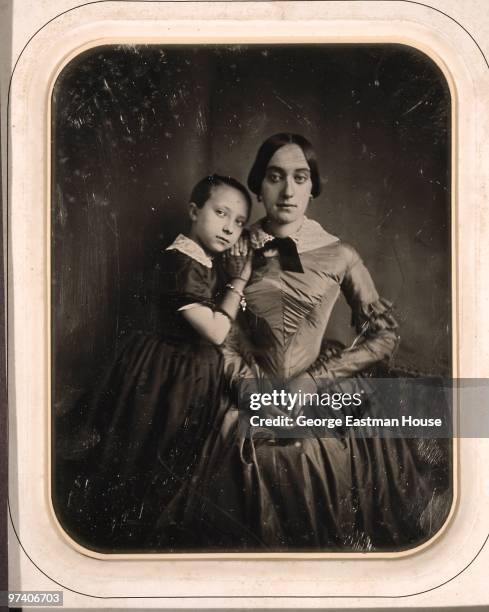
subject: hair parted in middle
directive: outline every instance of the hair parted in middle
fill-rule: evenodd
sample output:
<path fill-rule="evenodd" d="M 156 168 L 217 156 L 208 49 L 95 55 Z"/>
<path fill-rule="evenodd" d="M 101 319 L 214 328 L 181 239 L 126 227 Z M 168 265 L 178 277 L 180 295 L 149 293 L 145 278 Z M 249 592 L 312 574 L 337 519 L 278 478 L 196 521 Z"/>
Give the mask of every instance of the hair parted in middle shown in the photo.
<path fill-rule="evenodd" d="M 247 183 L 250 190 L 256 195 L 260 195 L 262 183 L 265 177 L 266 169 L 270 160 L 276 151 L 285 145 L 292 144 L 299 146 L 302 151 L 310 169 L 312 185 L 311 194 L 314 198 L 320 194 L 321 190 L 321 185 L 316 155 L 312 144 L 303 136 L 296 134 L 284 132 L 273 135 L 263 142 L 259 149 L 255 160 L 249 174 Z"/>
<path fill-rule="evenodd" d="M 202 208 L 210 198 L 213 189 L 222 185 L 227 185 L 237 190 L 244 196 L 248 206 L 248 216 L 250 215 L 252 206 L 252 200 L 246 187 L 237 180 L 229 176 L 223 176 L 216 174 L 212 174 L 201 179 L 193 188 L 190 197 L 190 202 L 193 202 L 198 208 Z"/>

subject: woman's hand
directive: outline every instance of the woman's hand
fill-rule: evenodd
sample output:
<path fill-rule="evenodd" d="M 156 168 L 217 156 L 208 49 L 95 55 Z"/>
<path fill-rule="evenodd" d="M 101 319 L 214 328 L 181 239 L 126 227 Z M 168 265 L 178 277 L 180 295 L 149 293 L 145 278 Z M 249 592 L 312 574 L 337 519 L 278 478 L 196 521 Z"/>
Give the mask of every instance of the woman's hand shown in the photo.
<path fill-rule="evenodd" d="M 250 244 L 248 236 L 242 235 L 235 245 L 228 251 L 224 252 L 224 263 L 226 272 L 231 279 L 236 278 L 240 278 L 246 282 L 249 280 L 252 270 L 253 251 Z"/>
<path fill-rule="evenodd" d="M 292 416 L 295 417 L 301 414 L 304 407 L 308 406 L 309 402 L 304 402 L 304 394 L 314 394 L 318 393 L 318 388 L 314 378 L 305 372 L 302 374 L 289 380 L 287 384 L 287 390 L 294 398 L 294 405 L 292 413 Z M 310 395 L 306 398 L 309 399 Z"/>

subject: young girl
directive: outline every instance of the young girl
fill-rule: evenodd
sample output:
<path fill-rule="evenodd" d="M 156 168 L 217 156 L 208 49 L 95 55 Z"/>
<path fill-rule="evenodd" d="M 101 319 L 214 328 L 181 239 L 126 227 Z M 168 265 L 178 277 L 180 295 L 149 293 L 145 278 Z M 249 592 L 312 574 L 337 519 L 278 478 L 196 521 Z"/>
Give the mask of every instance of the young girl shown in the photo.
<path fill-rule="evenodd" d="M 86 546 L 107 552 L 147 550 L 147 543 L 159 517 L 181 491 L 199 457 L 210 428 L 219 423 L 219 410 L 224 414 L 226 393 L 222 357 L 218 347 L 224 340 L 243 300 L 243 290 L 251 274 L 251 256 L 230 259 L 233 269 L 223 289 L 219 290 L 214 257 L 230 249 L 238 240 L 250 214 L 251 200 L 245 188 L 234 178 L 212 175 L 201 180 L 192 191 L 189 208 L 191 223 L 189 236 L 181 235 L 162 253 L 157 267 L 159 280 L 156 298 L 159 315 L 158 332 L 134 334 L 121 349 L 92 403 L 89 430 L 98 442 L 92 452 L 90 476 L 80 483 L 78 517 L 75 521 L 75 538 Z M 174 525 L 164 539 L 168 546 L 182 541 L 178 516 L 174 517 Z"/>

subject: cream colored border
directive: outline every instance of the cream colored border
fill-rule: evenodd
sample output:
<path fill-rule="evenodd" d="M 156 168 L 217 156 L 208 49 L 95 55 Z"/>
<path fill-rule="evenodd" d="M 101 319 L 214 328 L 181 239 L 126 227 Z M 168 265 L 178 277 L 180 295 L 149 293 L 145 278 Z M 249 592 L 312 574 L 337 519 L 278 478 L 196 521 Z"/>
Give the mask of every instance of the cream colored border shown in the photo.
<path fill-rule="evenodd" d="M 445 532 L 455 511 L 458 500 L 458 438 L 453 439 L 453 499 L 450 511 L 445 522 L 437 533 L 427 541 L 420 545 L 404 551 L 394 552 L 342 553 L 338 552 L 290 553 L 267 553 L 263 552 L 243 553 L 171 553 L 145 554 L 102 554 L 83 547 L 67 534 L 57 519 L 52 505 L 51 478 L 48 483 L 48 492 L 49 504 L 53 519 L 67 541 L 82 554 L 99 559 L 111 560 L 124 559 L 176 559 L 180 558 L 205 559 L 211 558 L 220 559 L 242 558 L 287 559 L 302 558 L 306 559 L 395 558 L 414 554 L 429 546 Z M 46 143 L 46 162 L 47 182 L 46 206 L 50 209 L 52 200 L 51 187 L 51 109 L 52 93 L 56 80 L 67 65 L 83 52 L 109 44 L 170 44 L 183 42 L 180 37 L 162 39 L 133 37 L 129 39 L 123 38 L 109 38 L 87 44 L 70 52 L 62 61 L 51 79 L 47 92 Z M 456 202 L 453 196 L 451 208 L 452 242 L 454 246 L 452 254 L 452 314 L 453 336 L 452 358 L 454 377 L 458 378 L 458 337 L 459 333 L 457 299 L 457 290 L 458 280 L 456 266 L 457 257 L 456 222 Z M 431 57 L 430 50 L 420 49 L 436 64 L 443 74 L 449 86 L 452 106 L 451 127 L 453 136 L 451 150 L 452 176 L 451 191 L 455 194 L 456 175 L 454 154 L 456 147 L 456 120 L 457 112 L 456 91 L 450 74 L 439 58 Z M 48 372 L 52 372 L 51 337 L 49 328 L 51 324 L 51 241 L 48 239 L 46 246 L 47 275 L 46 282 L 48 328 L 47 351 Z M 219 40 L 220 44 L 258 44 L 270 42 L 262 36 L 257 40 L 248 35 L 237 39 L 227 36 Z M 198 41 L 189 39 L 188 44 L 216 43 L 216 39 L 212 37 L 206 38 L 198 37 Z M 47 410 L 48 448 L 51 448 L 51 410 Z M 325 43 L 324 38 L 316 37 L 312 40 L 303 41 L 303 33 L 297 40 L 309 43 Z M 275 44 L 290 43 L 290 37 L 283 36 L 273 41 Z M 50 215 L 48 212 L 46 236 L 51 237 Z M 47 407 L 52 407 L 51 388 L 48 387 Z M 396 42 L 418 48 L 410 41 L 400 39 Z M 48 452 L 48 462 L 47 473 L 51 474 L 51 454 Z M 354 43 L 366 42 L 363 38 L 359 40 L 353 38 L 348 41 Z M 343 41 L 328 38 L 327 43 L 336 43 Z M 453 414 L 456 425 L 458 412 L 456 409 Z"/>
<path fill-rule="evenodd" d="M 33 133 L 22 99 L 33 99 L 29 97 L 29 89 L 32 96 L 33 83 L 29 82 L 29 78 L 38 85 L 44 83 L 41 90 L 45 92 L 44 109 L 48 110 L 51 87 L 48 89 L 46 84 L 49 80 L 53 83 L 55 77 L 66 63 L 83 50 L 100 44 L 109 44 L 114 41 L 121 42 L 122 39 L 130 40 L 133 42 L 159 42 L 164 43 L 179 42 L 195 42 L 197 37 L 188 35 L 189 28 L 192 32 L 198 31 L 198 42 L 396 42 L 397 43 L 411 44 L 429 55 L 441 68 L 450 84 L 454 106 L 456 106 L 455 90 L 454 82 L 460 86 L 460 78 L 454 76 L 454 71 L 463 76 L 465 91 L 473 75 L 467 75 L 467 67 L 463 60 L 461 63 L 451 42 L 442 36 L 440 41 L 439 32 L 436 35 L 427 26 L 397 19 L 390 19 L 387 23 L 375 20 L 370 9 L 368 15 L 350 16 L 350 20 L 342 20 L 334 24 L 335 33 L 332 32 L 331 22 L 319 20 L 317 8 L 331 3 L 319 3 L 314 5 L 314 16 L 309 9 L 309 18 L 314 18 L 312 22 L 305 21 L 304 16 L 301 12 L 301 21 L 294 22 L 292 19 L 285 22 L 280 20 L 284 15 L 284 10 L 277 11 L 277 4 L 269 9 L 279 20 L 260 21 L 257 24 L 252 22 L 246 34 L 238 34 L 236 28 L 246 28 L 246 21 L 240 25 L 230 18 L 240 13 L 240 7 L 226 4 L 216 8 L 218 16 L 223 22 L 199 21 L 198 28 L 196 23 L 189 20 L 190 15 L 187 15 L 187 20 L 165 21 L 149 24 L 143 21 L 137 23 L 138 38 L 131 37 L 131 32 L 134 31 L 136 23 L 133 11 L 127 6 L 129 4 L 134 8 L 133 3 L 126 3 L 125 7 L 126 16 L 121 15 L 124 11 L 119 11 L 118 18 L 108 23 L 99 21 L 98 8 L 93 7 L 95 14 L 89 17 L 88 22 L 80 27 L 71 23 L 65 24 L 65 33 L 71 41 L 63 40 L 66 49 L 69 49 L 69 53 L 62 53 L 58 48 L 57 53 L 52 56 L 56 58 L 55 66 L 51 62 L 50 76 L 46 79 L 46 72 L 41 66 L 41 76 L 33 73 L 42 61 L 47 62 L 47 52 L 38 50 L 40 60 L 33 51 L 30 58 L 25 61 L 24 74 L 20 74 L 17 92 L 14 91 L 15 100 L 15 111 L 12 112 L 13 120 L 18 124 L 13 128 L 15 162 L 11 194 L 11 249 L 13 255 L 10 272 L 13 272 L 16 283 L 13 296 L 13 304 L 11 303 L 11 312 L 14 313 L 13 334 L 9 335 L 15 354 L 30 355 L 29 344 L 31 339 L 34 338 L 34 345 L 36 345 L 36 336 L 39 338 L 38 331 L 32 335 L 29 334 L 29 321 L 25 328 L 19 327 L 19 323 L 16 324 L 15 317 L 26 322 L 25 297 L 22 295 L 24 285 L 19 289 L 18 283 L 30 276 L 24 262 L 27 255 L 35 253 L 40 243 L 38 238 L 33 241 L 36 243 L 29 254 L 30 246 L 26 249 L 26 241 L 30 226 L 30 231 L 34 230 L 38 235 L 41 228 L 48 232 L 44 235 L 49 236 L 49 196 L 46 201 L 43 211 L 44 224 L 33 227 L 34 220 L 30 222 L 28 210 L 37 199 L 31 197 L 35 194 L 34 189 L 22 180 L 22 168 L 26 171 L 30 164 L 22 163 L 18 158 L 27 159 L 28 153 L 24 151 L 24 155 L 16 155 L 15 138 L 18 140 L 19 145 L 29 143 L 31 138 L 37 139 L 35 148 L 38 153 L 34 159 L 34 175 L 36 180 L 47 187 L 48 181 L 44 180 L 47 177 L 49 168 L 49 151 L 44 144 L 44 151 L 39 158 L 39 133 Z M 415 572 L 419 578 L 420 573 L 423 574 L 423 566 L 425 570 L 434 554 L 440 556 L 444 547 L 446 553 L 447 541 L 450 539 L 452 545 L 457 522 L 460 523 L 460 514 L 470 512 L 466 503 L 462 508 L 459 507 L 459 512 L 454 515 L 454 508 L 452 508 L 452 523 L 450 529 L 444 528 L 444 537 L 437 538 L 438 540 L 433 546 L 428 546 L 431 542 L 419 547 L 415 551 L 419 553 L 399 560 L 399 553 L 392 553 L 389 557 L 395 556 L 396 560 L 384 560 L 378 558 L 384 556 L 381 553 L 374 553 L 369 555 L 369 560 L 365 560 L 361 573 L 365 577 L 362 581 L 359 576 L 355 580 L 356 597 L 361 596 L 362 587 L 366 593 L 372 593 L 374 587 L 377 595 L 385 587 L 385 578 L 389 575 L 393 578 L 393 568 L 400 569 L 400 565 L 403 565 L 401 574 L 408 573 L 410 578 Z M 52 542 L 49 542 L 50 537 L 56 540 L 56 545 L 54 547 L 58 552 L 63 551 L 67 557 L 77 559 L 75 564 L 77 567 L 83 566 L 82 574 L 85 575 L 85 581 L 88 576 L 91 577 L 91 586 L 99 589 L 107 586 L 106 580 L 101 585 L 96 576 L 96 568 L 102 567 L 96 559 L 81 557 L 75 551 L 69 551 L 61 538 L 53 532 L 53 519 L 46 521 L 46 516 L 42 516 L 40 522 L 48 528 L 48 533 L 38 534 L 35 527 L 36 522 L 26 506 L 25 493 L 33 485 L 32 474 L 29 476 L 22 474 L 22 465 L 26 464 L 25 458 L 22 451 L 31 447 L 25 444 L 26 441 L 17 439 L 17 448 L 22 459 L 19 464 L 19 472 L 15 474 L 19 487 L 15 493 L 19 494 L 19 489 L 23 489 L 21 499 L 23 500 L 14 512 L 14 518 L 20 519 L 21 537 L 25 540 L 26 545 L 35 544 L 33 547 L 38 553 L 42 551 L 45 553 Z M 351 554 L 335 555 L 335 560 L 324 559 L 324 555 L 307 555 L 306 559 L 303 556 L 293 556 L 301 565 L 310 566 L 310 559 L 316 559 L 316 563 L 327 563 L 327 571 L 334 577 L 334 585 L 330 583 L 329 586 L 340 587 L 340 590 L 332 589 L 337 591 L 337 595 L 330 591 L 332 598 L 341 594 L 344 597 L 351 591 L 352 581 L 351 579 L 359 570 L 358 561 L 353 561 Z M 126 592 L 125 589 L 135 574 L 140 574 L 143 565 L 146 569 L 156 567 L 154 563 L 163 564 L 168 568 L 167 560 L 170 558 L 170 555 L 165 555 L 165 560 L 152 561 L 146 555 L 143 561 L 139 561 L 136 572 L 126 573 L 130 567 L 134 570 L 134 561 L 128 561 L 127 556 L 120 556 L 120 561 L 111 564 L 112 568 L 117 568 L 115 572 L 107 572 L 107 565 L 104 562 L 104 574 L 113 573 L 111 587 L 112 592 L 115 583 L 119 585 L 114 592 L 123 587 L 123 590 L 118 592 Z M 278 581 L 273 579 L 273 571 L 271 577 L 269 571 L 270 566 L 264 559 L 266 557 L 275 566 L 275 562 L 272 559 L 283 559 L 275 570 L 275 578 L 282 572 L 290 558 L 285 561 L 283 554 L 269 554 L 251 555 L 254 557 L 254 565 L 257 565 L 262 569 L 245 578 L 256 594 L 256 590 L 268 590 L 269 582 L 276 583 Z M 42 343 L 49 351 L 49 341 L 48 341 L 49 328 L 50 328 L 49 304 L 47 299 L 42 300 L 42 295 L 49 296 L 49 248 L 48 241 L 42 239 L 45 259 L 41 266 L 33 266 L 36 268 L 33 279 L 34 283 L 39 288 L 39 280 L 42 279 L 43 286 L 41 293 L 36 290 L 37 296 L 46 306 L 41 328 L 44 330 Z M 171 555 L 172 564 L 178 564 L 181 570 L 190 563 L 205 564 L 201 567 L 211 567 L 211 562 L 216 569 L 215 562 L 212 562 L 207 555 L 189 557 L 186 555 L 186 561 L 181 560 L 181 555 Z M 250 567 L 249 564 L 244 561 L 242 555 L 235 559 L 236 555 L 231 555 L 226 562 L 228 568 L 230 562 L 236 565 L 233 575 L 236 582 L 239 578 L 243 579 L 242 569 Z M 26 399 L 21 390 L 20 393 L 16 393 L 18 414 L 24 427 L 29 423 L 25 419 L 29 415 L 29 407 L 26 404 L 19 403 Z M 454 300 L 454 329 L 459 330 L 459 323 L 463 317 L 463 308 L 459 309 L 459 303 L 462 296 L 458 290 Z M 474 456 L 470 460 L 470 450 L 461 448 L 461 464 L 472 467 L 478 464 Z M 10 381 L 15 391 L 22 389 L 18 386 L 26 383 L 25 373 L 23 377 L 15 369 Z M 44 495 L 44 503 L 39 506 L 39 500 L 34 505 L 37 510 L 42 512 L 44 507 L 44 514 L 46 509 L 46 503 L 50 505 L 47 483 L 42 486 L 47 499 Z M 482 375 L 477 373 L 478 368 L 462 367 L 463 364 L 459 364 L 458 373 L 462 376 L 470 375 L 467 372 L 472 372 L 473 377 Z M 454 278 L 458 278 L 457 271 L 465 253 L 454 252 Z M 453 229 L 461 222 L 459 206 L 453 208 Z M 281 588 L 275 584 L 275 595 L 283 595 L 284 587 L 290 587 L 290 578 Z M 44 123 L 44 131 L 48 127 L 46 126 L 46 117 L 48 116 L 45 110 L 42 111 L 42 118 L 37 112 L 37 126 L 40 121 Z M 42 383 L 45 393 L 44 398 L 49 396 L 49 378 L 45 376 Z M 150 571 L 151 578 L 148 580 L 153 585 L 150 590 L 154 595 L 160 591 L 154 591 L 154 587 L 159 585 L 150 581 L 156 578 L 155 573 Z M 440 57 L 450 57 L 453 60 L 449 70 Z M 106 38 L 104 33 L 110 28 L 111 30 L 117 30 L 117 34 Z M 167 34 L 160 34 L 156 38 L 150 31 L 158 28 Z M 439 584 L 442 580 L 432 575 L 431 587 Z M 46 447 L 39 455 L 34 454 L 30 459 L 43 456 L 48 460 L 49 452 L 46 458 Z M 413 592 L 412 579 L 404 585 L 404 591 L 407 586 L 408 592 Z M 455 171 L 458 161 L 455 156 L 456 144 L 453 149 L 453 167 Z M 461 122 L 453 126 L 454 141 L 457 130 L 461 130 Z M 75 40 L 82 41 L 84 38 L 88 42 L 76 46 L 76 51 L 73 42 Z M 456 246 L 463 244 L 457 235 L 453 236 Z M 458 345 L 458 339 L 455 337 L 454 348 L 456 357 L 460 354 L 456 349 Z M 409 30 L 409 34 L 401 36 L 392 33 Z M 20 294 L 19 307 L 16 307 L 15 293 Z M 17 203 L 24 202 L 19 211 L 13 211 Z M 377 570 L 373 573 L 367 570 L 368 567 L 372 568 L 372 563 L 374 563 Z M 47 427 L 45 442 L 49 434 L 49 423 L 44 423 L 44 427 Z M 17 137 L 15 136 L 19 123 L 23 129 L 22 135 L 17 131 Z M 290 5 L 286 3 L 277 3 L 281 9 Z M 453 194 L 457 194 L 458 184 L 453 185 Z M 22 365 L 17 362 L 12 364 L 22 371 Z M 348 600 L 335 600 L 335 605 L 343 605 L 341 602 Z M 270 577 L 266 584 L 263 582 L 263 575 Z M 473 82 L 469 85 L 469 90 L 476 89 Z M 221 562 L 216 572 L 222 571 L 223 567 Z M 175 574 L 175 580 L 181 579 L 181 574 Z M 150 586 L 146 576 L 145 589 Z M 184 588 L 180 596 L 186 595 L 187 590 Z M 472 523 L 478 518 L 472 513 Z M 337 33 L 341 26 L 342 34 L 339 37 Z M 19 226 L 24 229 L 20 233 L 16 230 Z M 49 141 L 48 138 L 40 140 L 46 144 Z M 308 578 L 304 584 L 311 587 Z M 417 580 L 418 588 L 422 588 L 419 579 Z M 244 603 L 238 600 L 235 605 L 242 605 Z M 17 436 L 19 429 L 14 429 L 14 434 Z M 470 123 L 470 116 L 463 116 Z M 46 372 L 50 371 L 49 368 L 40 368 Z M 462 232 L 463 237 L 471 232 Z M 461 497 L 462 502 L 470 497 Z M 472 227 L 472 233 L 479 228 Z M 307 600 L 307 605 L 310 606 L 312 601 Z M 210 592 L 208 596 L 211 600 L 213 595 Z M 450 554 L 447 554 L 444 559 L 450 558 Z M 473 363 L 474 366 L 478 365 L 478 360 Z M 35 529 L 30 531 L 29 524 Z M 41 554 L 41 560 L 44 561 L 45 557 Z M 456 66 L 456 70 L 453 70 L 453 62 Z M 49 400 L 43 404 L 49 406 Z M 50 410 L 46 410 L 44 414 L 49 414 Z M 26 576 L 30 573 L 25 568 Z M 202 569 L 198 570 L 197 574 L 202 573 Z M 369 9 L 372 8 L 372 3 L 369 3 Z M 38 173 L 41 169 L 43 177 Z M 34 346 L 34 354 L 38 346 Z M 355 569 L 351 563 L 357 564 Z M 357 10 L 361 3 L 356 4 Z M 43 480 L 41 468 L 41 482 Z M 114 559 L 114 555 L 110 555 L 111 559 Z M 472 100 L 478 97 L 473 95 Z M 463 440 L 460 446 L 464 447 Z M 379 580 L 380 573 L 383 579 Z M 347 6 L 349 3 L 341 3 Z M 202 561 L 203 557 L 206 557 L 205 561 Z M 394 575 L 400 572 L 394 571 Z M 27 233 L 22 234 L 25 229 Z M 41 272 L 40 267 L 45 271 Z M 24 304 L 22 311 L 20 308 Z M 15 448 L 13 452 L 15 458 Z M 457 561 L 461 559 L 457 556 Z M 368 31 L 368 37 L 365 32 Z M 304 593 L 304 587 L 301 590 Z M 232 597 L 231 593 L 227 594 Z M 224 573 L 228 573 L 228 569 Z M 174 605 L 175 602 L 169 604 Z M 238 569 L 240 566 L 241 572 Z M 208 587 L 205 589 L 208 592 Z"/>

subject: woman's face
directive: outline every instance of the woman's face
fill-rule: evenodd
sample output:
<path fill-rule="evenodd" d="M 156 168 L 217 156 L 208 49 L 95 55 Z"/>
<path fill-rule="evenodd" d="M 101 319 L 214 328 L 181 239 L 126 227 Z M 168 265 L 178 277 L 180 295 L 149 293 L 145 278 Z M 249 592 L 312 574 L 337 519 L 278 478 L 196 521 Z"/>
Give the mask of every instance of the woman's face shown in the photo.
<path fill-rule="evenodd" d="M 295 144 L 287 144 L 278 149 L 270 159 L 265 174 L 261 188 L 261 197 L 266 210 L 268 219 L 273 222 L 281 225 L 285 225 L 299 221 L 303 218 L 310 200 L 312 185 L 310 168 L 301 148 Z"/>

